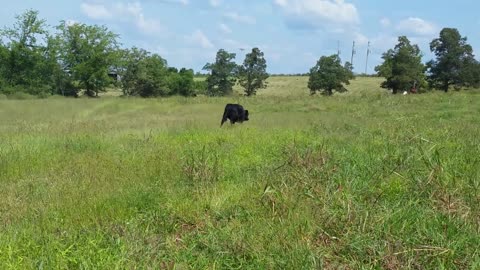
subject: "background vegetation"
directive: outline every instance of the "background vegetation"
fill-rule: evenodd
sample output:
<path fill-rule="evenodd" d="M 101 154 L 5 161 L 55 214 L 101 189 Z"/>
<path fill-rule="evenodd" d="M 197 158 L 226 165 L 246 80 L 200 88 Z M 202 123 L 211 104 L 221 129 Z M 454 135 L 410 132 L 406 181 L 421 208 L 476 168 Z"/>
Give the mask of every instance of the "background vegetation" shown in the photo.
<path fill-rule="evenodd" d="M 170 67 L 166 59 L 140 48 L 122 48 L 118 36 L 103 26 L 62 22 L 52 31 L 40 17 L 37 11 L 29 10 L 17 16 L 15 24 L 0 31 L 0 92 L 8 97 L 19 98 L 29 95 L 40 97 L 47 97 L 52 95 L 73 96 L 85 95 L 95 97 L 111 88 L 122 89 L 123 96 L 164 97 L 176 95 L 187 96 L 205 95 L 214 97 L 231 95 L 237 83 L 243 88 L 244 95 L 253 96 L 269 87 L 266 80 L 269 76 L 264 53 L 258 48 L 252 48 L 251 52 L 246 54 L 243 64 L 239 65 L 235 62 L 235 54 L 219 48 L 214 63 L 206 63 L 203 69 L 209 73 L 199 77 L 205 80 L 195 80 L 193 69 Z M 386 79 L 380 85 L 393 93 L 424 93 L 438 88 L 446 92 L 452 87 L 456 90 L 476 88 L 480 86 L 480 63 L 475 58 L 472 48 L 456 28 L 444 28 L 429 45 L 436 58 L 424 64 L 422 59 L 423 55 L 416 44 L 412 44 L 406 36 L 399 36 L 397 45 L 383 54 L 384 62 L 375 68 L 377 75 Z M 352 64 L 348 62 L 343 63 L 338 55 L 321 56 L 315 65 L 306 75 L 310 77 L 307 86 L 311 94 L 319 93 L 330 95 L 347 91 L 345 87 L 354 77 Z"/>

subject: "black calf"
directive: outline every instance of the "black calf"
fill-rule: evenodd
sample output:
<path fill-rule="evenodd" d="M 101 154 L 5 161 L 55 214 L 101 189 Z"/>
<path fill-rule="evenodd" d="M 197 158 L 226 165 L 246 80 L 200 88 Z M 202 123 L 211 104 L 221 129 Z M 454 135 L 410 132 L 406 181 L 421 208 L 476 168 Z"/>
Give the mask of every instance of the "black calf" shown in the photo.
<path fill-rule="evenodd" d="M 221 127 L 229 118 L 231 124 L 235 124 L 237 122 L 244 123 L 242 122 L 247 121 L 249 120 L 248 116 L 249 116 L 248 110 L 244 110 L 243 106 L 242 106 L 238 104 L 227 104 L 225 108 L 225 109 L 221 123 Z"/>

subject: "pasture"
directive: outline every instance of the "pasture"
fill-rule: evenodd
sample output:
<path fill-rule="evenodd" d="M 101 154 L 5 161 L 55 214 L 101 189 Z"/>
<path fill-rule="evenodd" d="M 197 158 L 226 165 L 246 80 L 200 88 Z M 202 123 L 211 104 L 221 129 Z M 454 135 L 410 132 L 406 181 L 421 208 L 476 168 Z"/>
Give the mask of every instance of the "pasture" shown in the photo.
<path fill-rule="evenodd" d="M 350 92 L 330 97 L 308 96 L 305 77 L 272 77 L 268 88 L 255 97 L 137 99 L 105 96 L 97 99 L 0 100 L 0 269 L 480 269 L 480 91 L 471 91 L 402 96 L 391 96 L 378 87 L 380 80 L 375 78 L 358 78 L 349 86 Z M 219 127 L 225 103 L 240 103 L 250 111 L 250 120 L 240 125 Z"/>

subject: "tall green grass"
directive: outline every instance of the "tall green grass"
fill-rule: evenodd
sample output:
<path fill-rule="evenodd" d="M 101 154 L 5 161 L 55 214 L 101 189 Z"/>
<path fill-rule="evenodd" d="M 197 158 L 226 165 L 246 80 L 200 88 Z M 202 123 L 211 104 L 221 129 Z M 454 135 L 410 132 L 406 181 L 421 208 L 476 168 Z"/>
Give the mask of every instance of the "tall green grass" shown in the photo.
<path fill-rule="evenodd" d="M 104 98 L 90 99 L 0 100 L 0 269 L 232 269 L 479 269 L 480 263 L 480 96 L 478 92 L 440 93 L 392 97 L 376 87 L 376 82 L 357 79 L 349 94 L 330 97 L 308 97 L 297 81 L 305 78 L 272 78 L 271 88 L 258 97 L 137 99 Z M 229 102 L 241 102 L 251 113 L 250 120 L 241 125 L 219 127 L 224 105 Z"/>

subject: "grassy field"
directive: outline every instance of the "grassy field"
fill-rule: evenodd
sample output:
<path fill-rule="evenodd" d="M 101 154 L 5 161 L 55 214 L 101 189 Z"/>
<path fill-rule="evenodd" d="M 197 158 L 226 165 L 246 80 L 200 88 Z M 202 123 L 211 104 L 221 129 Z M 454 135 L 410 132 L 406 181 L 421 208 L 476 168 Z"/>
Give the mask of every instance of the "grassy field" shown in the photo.
<path fill-rule="evenodd" d="M 349 93 L 330 97 L 308 96 L 305 77 L 275 77 L 270 80 L 270 86 L 256 97 L 136 99 L 106 97 L 95 99 L 0 100 L 0 269 L 480 269 L 480 95 L 479 91 L 400 96 L 389 95 L 378 87 L 379 79 L 359 78 L 352 83 Z M 240 125 L 219 127 L 224 104 L 238 101 L 250 111 L 250 121 Z"/>

